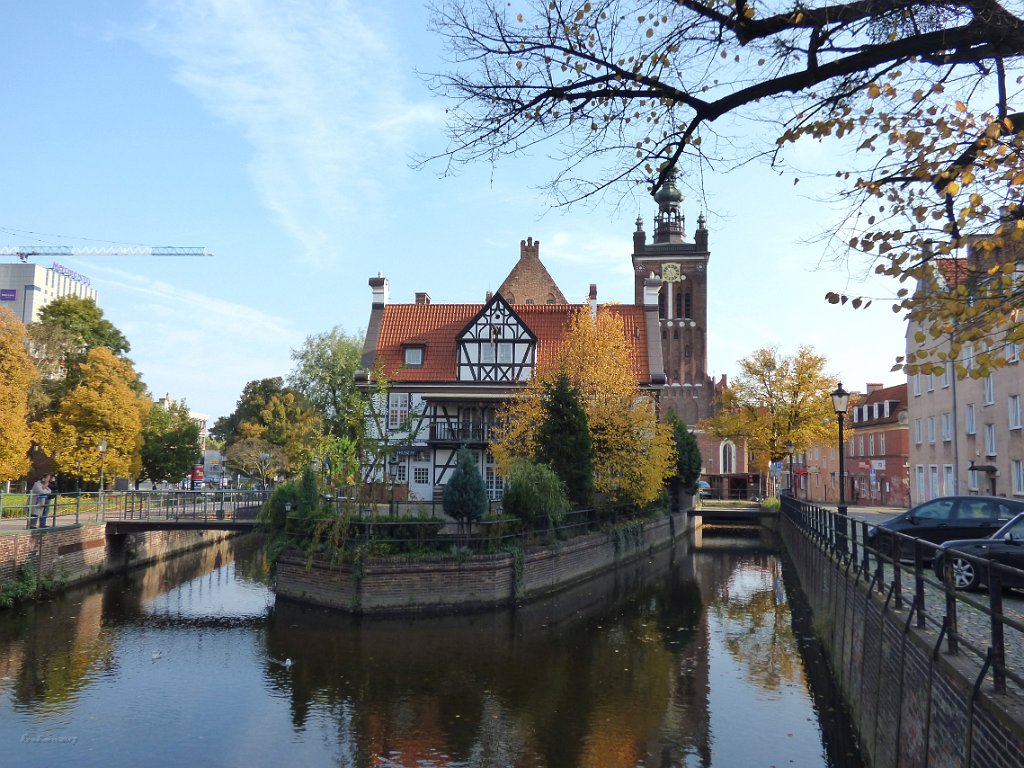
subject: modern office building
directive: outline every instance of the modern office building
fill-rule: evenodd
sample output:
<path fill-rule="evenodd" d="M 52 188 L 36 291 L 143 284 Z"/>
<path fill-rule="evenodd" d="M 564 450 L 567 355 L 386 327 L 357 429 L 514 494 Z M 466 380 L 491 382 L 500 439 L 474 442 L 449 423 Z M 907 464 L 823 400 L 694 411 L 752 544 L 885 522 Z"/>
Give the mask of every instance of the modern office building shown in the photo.
<path fill-rule="evenodd" d="M 69 295 L 98 301 L 97 291 L 90 285 L 90 279 L 55 262 L 49 267 L 31 263 L 18 263 L 0 264 L 0 307 L 7 307 L 26 325 L 38 320 L 40 310 L 54 300 Z"/>

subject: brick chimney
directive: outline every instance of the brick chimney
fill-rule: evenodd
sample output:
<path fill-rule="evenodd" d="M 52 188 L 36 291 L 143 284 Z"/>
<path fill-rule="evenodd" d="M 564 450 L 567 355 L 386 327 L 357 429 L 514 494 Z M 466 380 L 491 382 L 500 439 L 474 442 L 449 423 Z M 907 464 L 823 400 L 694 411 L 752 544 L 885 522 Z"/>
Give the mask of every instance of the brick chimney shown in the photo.
<path fill-rule="evenodd" d="M 531 236 L 526 240 L 521 240 L 521 254 L 520 258 L 523 260 L 530 258 L 535 260 L 539 260 L 539 250 L 540 242 L 539 240 L 535 242 Z"/>
<path fill-rule="evenodd" d="M 427 305 L 431 304 L 431 300 L 429 296 L 426 292 L 415 292 L 415 303 L 418 305 Z"/>
<path fill-rule="evenodd" d="M 880 383 L 866 383 L 866 394 L 870 395 L 872 393 L 885 387 Z"/>
<path fill-rule="evenodd" d="M 588 302 L 590 306 L 591 316 L 592 318 L 596 318 L 597 310 L 597 284 L 590 284 Z"/>

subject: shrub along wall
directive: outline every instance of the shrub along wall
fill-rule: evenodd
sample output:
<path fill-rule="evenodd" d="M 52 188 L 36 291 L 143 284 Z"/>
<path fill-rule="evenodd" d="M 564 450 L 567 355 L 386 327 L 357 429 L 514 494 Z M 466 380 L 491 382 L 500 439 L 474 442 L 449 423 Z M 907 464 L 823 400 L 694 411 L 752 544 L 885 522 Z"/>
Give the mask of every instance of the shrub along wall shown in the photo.
<path fill-rule="evenodd" d="M 864 579 L 858 581 L 783 514 L 779 530 L 815 616 L 815 625 L 830 657 L 833 672 L 853 717 L 867 761 L 875 768 L 919 766 L 970 766 L 974 768 L 1007 768 L 1024 765 L 1024 708 L 1013 698 L 992 692 L 990 682 L 984 683 L 977 697 L 973 696 L 974 680 L 981 668 L 964 657 L 935 651 L 938 638 L 936 630 L 908 625 L 907 610 L 895 611 L 878 594 L 869 592 Z"/>
<path fill-rule="evenodd" d="M 324 559 L 315 559 L 307 568 L 307 558 L 298 551 L 285 552 L 278 561 L 276 591 L 279 597 L 359 613 L 445 612 L 501 607 L 557 591 L 647 553 L 652 549 L 667 545 L 685 532 L 685 514 L 675 514 L 668 518 L 637 523 L 606 533 L 589 534 L 556 545 L 492 555 L 361 558 L 358 554 L 333 569 Z"/>

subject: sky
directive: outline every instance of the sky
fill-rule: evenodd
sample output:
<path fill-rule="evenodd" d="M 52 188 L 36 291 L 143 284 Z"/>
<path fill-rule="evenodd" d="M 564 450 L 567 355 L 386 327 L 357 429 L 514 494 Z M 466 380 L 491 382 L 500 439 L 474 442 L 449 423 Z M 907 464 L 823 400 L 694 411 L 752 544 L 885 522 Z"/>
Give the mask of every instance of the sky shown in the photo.
<path fill-rule="evenodd" d="M 389 279 L 391 302 L 411 302 L 420 290 L 436 302 L 482 302 L 517 263 L 521 239 L 539 239 L 541 259 L 569 301 L 582 301 L 596 282 L 600 301 L 632 302 L 631 236 L 638 213 L 651 233 L 656 206 L 642 190 L 621 201 L 557 208 L 540 188 L 559 168 L 543 153 L 446 172 L 442 164 L 415 169 L 412 158 L 445 148 L 445 103 L 431 93 L 420 73 L 444 70 L 443 43 L 428 30 L 428 9 L 417 0 L 107 0 L 6 2 L 0 36 L 0 146 L 4 147 L 0 208 L 0 246 L 53 244 L 86 247 L 144 245 L 205 247 L 210 258 L 102 257 L 60 259 L 62 264 L 90 278 L 106 316 L 132 343 L 129 355 L 155 398 L 165 394 L 214 419 L 232 412 L 246 382 L 292 372 L 292 353 L 309 336 L 340 327 L 346 334 L 363 334 L 371 312 L 368 279 L 380 273 Z M 704 179 L 706 196 L 682 203 L 689 235 L 702 211 L 710 231 L 708 373 L 736 377 L 738 360 L 767 345 L 788 356 L 807 344 L 829 360 L 828 370 L 849 389 L 862 392 L 867 381 L 893 385 L 905 379 L 890 369 L 904 348 L 904 322 L 889 309 L 896 285 L 861 282 L 864 267 L 833 264 L 817 236 L 835 222 L 837 213 L 819 198 L 828 191 L 754 165 Z M 823 299 L 830 289 L 879 298 L 867 311 L 833 307 Z"/>

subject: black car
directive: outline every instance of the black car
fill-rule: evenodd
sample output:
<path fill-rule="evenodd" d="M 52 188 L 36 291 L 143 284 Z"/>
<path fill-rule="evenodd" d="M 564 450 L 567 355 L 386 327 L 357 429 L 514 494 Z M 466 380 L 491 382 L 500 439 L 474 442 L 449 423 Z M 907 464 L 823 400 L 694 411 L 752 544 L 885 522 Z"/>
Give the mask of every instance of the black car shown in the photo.
<path fill-rule="evenodd" d="M 987 581 L 987 567 L 956 554 L 962 553 L 986 559 L 1018 569 L 1024 570 L 1024 512 L 1009 522 L 988 538 L 946 541 L 937 552 L 932 565 L 941 580 L 944 576 L 945 561 L 950 561 L 953 584 L 958 589 L 974 589 Z M 1000 572 L 1003 586 L 1024 587 L 1024 572 L 1020 575 L 1008 572 Z"/>
<path fill-rule="evenodd" d="M 1015 516 L 1024 511 L 1024 501 L 993 496 L 949 496 L 930 500 L 869 528 L 867 545 L 885 554 L 891 554 L 892 537 L 878 532 L 879 528 L 897 532 L 935 544 L 940 544 L 953 540 L 978 539 L 991 536 Z"/>

